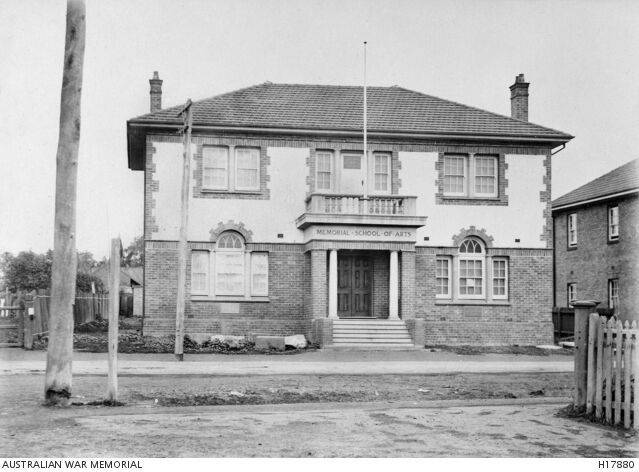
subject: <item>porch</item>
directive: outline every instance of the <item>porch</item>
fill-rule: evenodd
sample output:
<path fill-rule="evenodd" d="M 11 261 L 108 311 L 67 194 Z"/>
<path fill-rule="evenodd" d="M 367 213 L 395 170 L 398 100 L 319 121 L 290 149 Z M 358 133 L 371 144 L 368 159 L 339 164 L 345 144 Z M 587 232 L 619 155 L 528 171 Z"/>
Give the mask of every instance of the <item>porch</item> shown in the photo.
<path fill-rule="evenodd" d="M 421 342 L 420 328 L 416 329 L 416 323 L 422 322 L 414 318 L 415 253 L 404 246 L 402 250 L 343 249 L 311 250 L 311 309 L 314 327 L 313 337 L 324 347 L 347 347 L 412 349 Z"/>

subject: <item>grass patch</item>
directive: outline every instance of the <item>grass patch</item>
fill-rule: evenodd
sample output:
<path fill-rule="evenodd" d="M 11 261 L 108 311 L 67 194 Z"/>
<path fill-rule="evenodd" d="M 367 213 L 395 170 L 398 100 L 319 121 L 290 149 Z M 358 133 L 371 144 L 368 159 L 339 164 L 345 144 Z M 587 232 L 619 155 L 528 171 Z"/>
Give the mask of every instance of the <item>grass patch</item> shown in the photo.
<path fill-rule="evenodd" d="M 567 350 L 556 350 L 544 349 L 534 346 L 519 346 L 515 345 L 509 346 L 486 346 L 464 345 L 453 346 L 439 345 L 426 345 L 425 349 L 435 349 L 455 353 L 461 355 L 501 354 L 523 355 L 540 356 L 548 356 L 551 354 L 557 354 L 572 355 L 573 353 Z"/>

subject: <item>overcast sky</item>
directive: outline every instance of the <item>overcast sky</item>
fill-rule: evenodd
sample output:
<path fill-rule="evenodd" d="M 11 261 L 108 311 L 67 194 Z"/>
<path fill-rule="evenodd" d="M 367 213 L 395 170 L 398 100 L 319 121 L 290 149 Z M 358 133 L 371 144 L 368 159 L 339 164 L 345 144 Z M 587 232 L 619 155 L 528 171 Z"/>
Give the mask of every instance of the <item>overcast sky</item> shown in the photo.
<path fill-rule="evenodd" d="M 530 84 L 530 121 L 573 134 L 576 138 L 553 158 L 553 199 L 638 156 L 639 102 L 639 2 L 635 1 L 363 1 L 346 0 L 324 1 L 238 1 L 87 1 L 87 33 L 82 106 L 77 237 L 78 248 L 105 256 L 110 236 L 120 234 L 125 245 L 143 230 L 143 174 L 127 170 L 125 120 L 149 111 L 148 80 L 156 69 L 163 80 L 164 107 L 267 81 L 287 83 L 362 84 L 362 41 L 367 40 L 369 85 L 397 85 L 500 113 L 510 115 L 509 89 L 517 73 L 524 73 Z M 66 1 L 59 0 L 2 0 L 0 15 L 0 250 L 14 252 L 30 249 L 41 252 L 53 246 L 53 225 L 55 168 L 64 41 Z"/>

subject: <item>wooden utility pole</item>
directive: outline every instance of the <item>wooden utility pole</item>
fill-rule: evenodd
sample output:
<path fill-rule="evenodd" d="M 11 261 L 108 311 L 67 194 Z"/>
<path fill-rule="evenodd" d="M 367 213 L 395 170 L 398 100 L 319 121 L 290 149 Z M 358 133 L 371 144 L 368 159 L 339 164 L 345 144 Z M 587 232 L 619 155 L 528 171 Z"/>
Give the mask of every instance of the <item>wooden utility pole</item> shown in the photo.
<path fill-rule="evenodd" d="M 189 98 L 180 114 L 184 120 L 184 126 L 182 130 L 184 138 L 183 167 L 181 194 L 181 209 L 178 248 L 178 264 L 176 314 L 175 355 L 177 360 L 182 361 L 183 356 L 184 323 L 185 309 L 186 287 L 186 269 L 188 254 L 187 229 L 188 225 L 188 211 L 190 179 L 191 145 L 192 111 L 192 103 Z"/>
<path fill-rule="evenodd" d="M 65 47 L 60 112 L 60 124 L 56 163 L 56 185 L 54 231 L 54 250 L 52 267 L 49 336 L 45 382 L 45 403 L 52 405 L 67 405 L 71 394 L 72 378 L 73 328 L 73 304 L 75 297 L 75 290 L 77 266 L 76 257 L 76 197 L 78 152 L 80 136 L 81 110 L 81 95 L 85 38 L 85 5 L 83 0 L 67 0 Z"/>
<path fill-rule="evenodd" d="M 109 302 L 108 325 L 108 379 L 107 400 L 113 403 L 117 402 L 117 392 L 118 386 L 117 369 L 119 308 L 120 268 L 120 259 L 122 251 L 122 245 L 119 237 L 111 239 L 111 248 L 109 264 Z"/>

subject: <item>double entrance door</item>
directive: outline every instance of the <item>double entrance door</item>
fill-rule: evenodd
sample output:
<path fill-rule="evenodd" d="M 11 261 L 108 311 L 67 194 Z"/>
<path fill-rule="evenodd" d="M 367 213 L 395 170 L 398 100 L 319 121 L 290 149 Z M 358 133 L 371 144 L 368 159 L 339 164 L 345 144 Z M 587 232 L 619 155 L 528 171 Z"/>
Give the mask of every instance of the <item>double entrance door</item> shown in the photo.
<path fill-rule="evenodd" d="M 371 294 L 372 276 L 371 272 L 372 266 L 370 258 L 362 255 L 358 255 L 338 254 L 338 274 L 337 313 L 340 318 L 346 318 L 371 317 Z"/>

